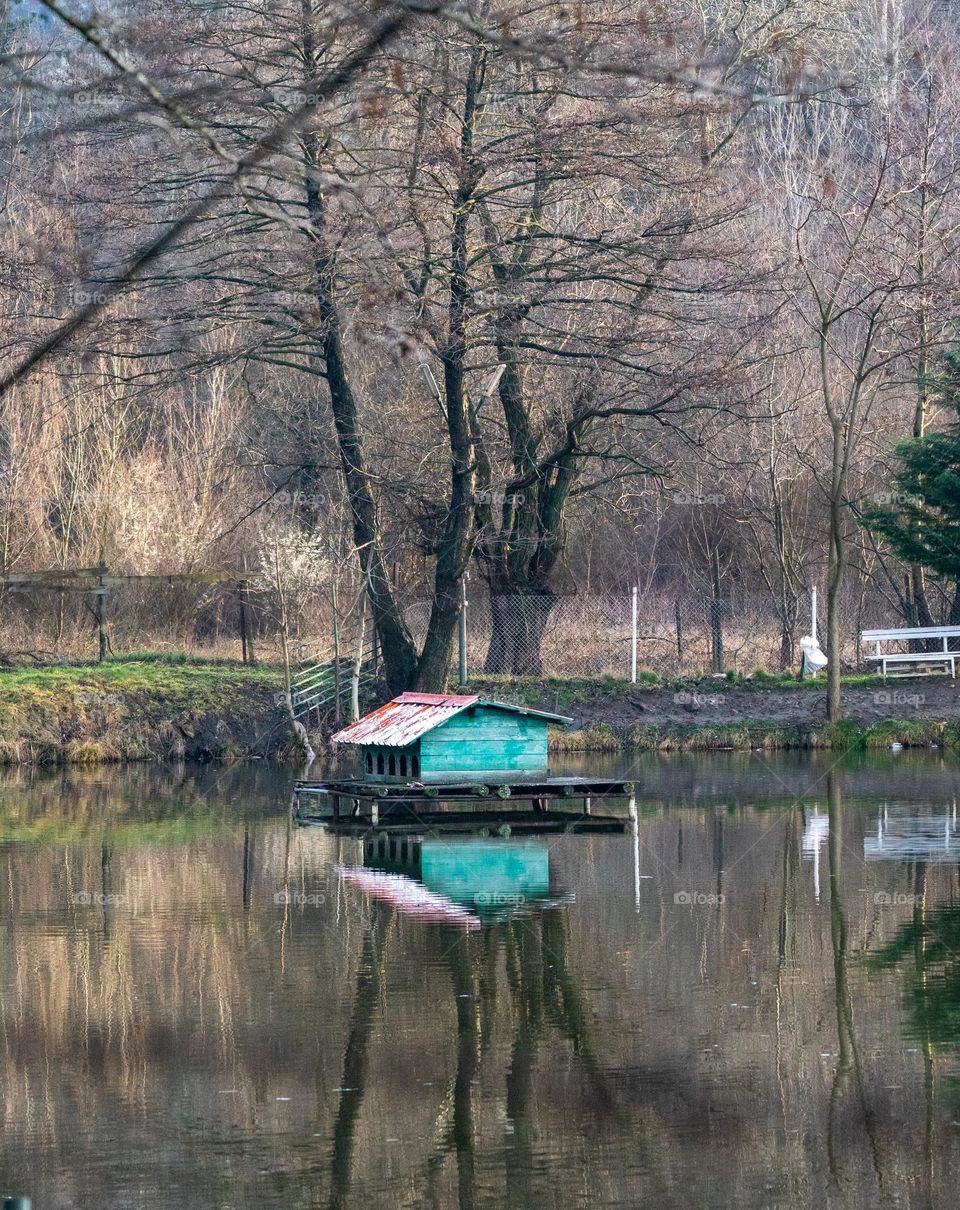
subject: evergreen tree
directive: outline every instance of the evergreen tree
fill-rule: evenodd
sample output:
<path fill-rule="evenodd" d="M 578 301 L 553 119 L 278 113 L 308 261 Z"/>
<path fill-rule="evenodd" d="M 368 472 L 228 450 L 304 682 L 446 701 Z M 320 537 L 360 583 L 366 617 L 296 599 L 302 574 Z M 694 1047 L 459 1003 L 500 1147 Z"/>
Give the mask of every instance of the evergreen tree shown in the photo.
<path fill-rule="evenodd" d="M 960 584 L 960 349 L 948 355 L 944 371 L 936 383 L 936 395 L 940 403 L 957 411 L 957 421 L 944 431 L 904 441 L 895 450 L 898 466 L 889 500 L 865 510 L 861 520 L 871 531 L 887 540 L 897 555 L 909 564 L 920 563 L 939 578 Z M 958 612 L 956 601 L 951 612 Z"/>

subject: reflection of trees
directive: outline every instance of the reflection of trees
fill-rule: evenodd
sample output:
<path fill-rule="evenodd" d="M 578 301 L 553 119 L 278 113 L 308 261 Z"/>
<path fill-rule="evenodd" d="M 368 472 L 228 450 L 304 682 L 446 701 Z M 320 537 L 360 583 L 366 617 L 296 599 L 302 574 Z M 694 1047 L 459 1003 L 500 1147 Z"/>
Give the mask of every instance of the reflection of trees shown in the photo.
<path fill-rule="evenodd" d="M 560 1204 L 556 1182 L 577 1172 L 596 1204 L 709 1204 L 704 1181 L 715 1181 L 718 1204 L 758 1204 L 762 1165 L 810 1192 L 808 1204 L 878 1205 L 874 1132 L 883 1150 L 884 1200 L 923 1205 L 924 1161 L 942 1183 L 957 1155 L 956 1131 L 933 1123 L 932 1083 L 937 1046 L 960 1039 L 960 921 L 950 908 L 917 912 L 872 961 L 884 970 L 861 1000 L 856 940 L 869 934 L 859 863 L 841 843 L 839 794 L 833 786 L 822 908 L 814 908 L 804 872 L 799 813 L 725 815 L 683 813 L 683 886 L 710 888 L 723 872 L 724 930 L 710 913 L 673 913 L 679 816 L 647 817 L 645 841 L 656 853 L 640 914 L 634 911 L 629 848 L 611 839 L 593 870 L 588 840 L 557 844 L 557 872 L 578 896 L 578 907 L 511 919 L 471 933 L 390 916 L 330 877 L 336 863 L 355 860 L 355 844 L 291 828 L 289 818 L 255 822 L 212 793 L 197 812 L 165 807 L 154 816 L 119 792 L 91 786 L 100 815 L 78 793 L 65 844 L 7 844 L 0 859 L 0 1071 L 5 1089 L 4 1140 L 17 1163 L 40 1142 L 63 1173 L 93 1173 L 83 1191 L 44 1172 L 48 1204 L 114 1204 L 110 1164 L 90 1165 L 105 1137 L 148 1157 L 144 1188 L 191 1205 L 187 1191 L 223 1187 L 225 1197 L 283 1188 L 290 1205 L 374 1206 L 396 1193 L 400 1207 L 502 1204 L 506 1210 Z M 926 1150 L 917 1056 L 902 1054 L 888 988 L 902 974 L 928 1068 Z M 918 896 L 949 891 L 948 868 L 912 869 Z M 328 893 L 321 906 L 275 906 L 274 891 Z M 12 821 L 23 830 L 57 822 L 55 801 Z M 189 1148 L 177 1132 L 184 1103 L 197 1109 Z M 100 887 L 104 906 L 73 906 L 73 893 Z M 826 1143 L 838 1191 L 827 1197 Z M 837 1029 L 839 1063 L 823 1062 Z M 783 1127 L 769 1119 L 779 1086 Z M 941 1098 L 936 1122 L 956 1116 Z M 78 1113 L 97 1128 L 77 1132 Z"/>
<path fill-rule="evenodd" d="M 473 934 L 446 927 L 430 932 L 434 957 L 440 959 L 449 972 L 455 1020 L 455 1066 L 451 1084 L 439 1107 L 434 1149 L 427 1158 L 423 1180 L 425 1205 L 443 1205 L 439 1182 L 447 1158 L 455 1156 L 457 1171 L 457 1204 L 464 1210 L 475 1206 L 478 1135 L 476 1088 L 485 1041 L 493 1031 L 495 1014 L 505 1012 L 497 997 L 497 964 L 502 957 L 506 973 L 513 1037 L 505 1080 L 505 1112 L 512 1129 L 505 1156 L 509 1204 L 524 1207 L 535 1204 L 536 1190 L 531 1186 L 537 1166 L 533 1162 L 536 1133 L 537 1057 L 551 1026 L 570 1044 L 586 1075 L 596 1107 L 609 1111 L 615 1104 L 595 1049 L 588 1013 L 568 962 L 568 919 L 563 912 L 547 911 L 540 916 L 510 921 Z M 353 1088 L 355 1080 L 344 1077 L 344 1084 Z M 384 996 L 385 1013 L 389 1015 L 389 998 Z M 438 1030 L 444 1019 L 436 1012 Z"/>
<path fill-rule="evenodd" d="M 861 1121 L 867 1136 L 878 1187 L 882 1191 L 882 1175 L 873 1114 L 866 1097 L 861 1057 L 856 1032 L 848 978 L 848 934 L 846 914 L 842 898 L 842 808 L 840 782 L 837 773 L 831 769 L 827 776 L 829 826 L 828 841 L 831 925 L 831 937 L 834 967 L 834 985 L 838 1043 L 838 1059 L 830 1096 L 827 1138 L 829 1167 L 834 1181 L 839 1182 L 841 1175 L 836 1145 L 836 1118 L 845 1090 L 852 1079 L 856 1092 Z"/>
<path fill-rule="evenodd" d="M 891 941 L 869 957 L 870 966 L 875 970 L 903 968 L 906 976 L 905 1001 L 910 1024 L 910 1034 L 919 1041 L 924 1064 L 925 1117 L 924 1150 L 927 1204 L 932 1206 L 936 1147 L 935 1082 L 936 1072 L 935 1061 L 937 1048 L 960 1049 L 960 904 L 947 904 L 931 909 L 927 905 L 927 864 L 919 861 L 914 870 L 913 909 L 911 919 L 902 923 Z"/>
<path fill-rule="evenodd" d="M 475 942 L 480 939 L 475 935 L 471 938 L 461 930 L 447 946 L 446 954 L 456 1003 L 457 1045 L 456 1073 L 454 1082 L 452 1140 L 457 1160 L 458 1178 L 458 1203 L 462 1210 L 471 1210 L 475 1202 L 475 1130 L 473 1096 L 479 1057 L 479 1028 L 477 995 L 478 965 L 484 956 Z M 439 934 L 446 941 L 446 929 Z"/>
<path fill-rule="evenodd" d="M 384 909 L 378 909 L 372 915 L 363 937 L 362 955 L 357 974 L 353 1005 L 344 1057 L 338 1109 L 333 1134 L 330 1205 L 333 1210 L 337 1210 L 346 1205 L 351 1183 L 352 1163 L 356 1129 L 366 1089 L 369 1041 L 383 981 L 383 958 L 384 938 L 391 914 Z"/>
<path fill-rule="evenodd" d="M 871 956 L 870 963 L 875 968 L 905 967 L 906 972 L 906 1000 L 913 1036 L 932 1045 L 960 1049 L 960 905 L 949 904 L 925 911 L 922 889 L 915 904 L 912 919 L 903 923 L 891 941 Z M 917 885 L 923 888 L 926 872 L 918 866 Z"/>
<path fill-rule="evenodd" d="M 504 939 L 507 953 L 507 975 L 516 1015 L 516 1023 L 506 1082 L 506 1113 L 514 1129 L 506 1157 L 509 1195 L 511 1204 L 523 1207 L 532 1203 L 531 1179 L 533 1167 L 533 1146 L 535 1139 L 535 1123 L 532 1106 L 537 1048 L 543 1033 L 543 971 L 541 938 L 523 922 L 513 922 L 506 927 Z"/>

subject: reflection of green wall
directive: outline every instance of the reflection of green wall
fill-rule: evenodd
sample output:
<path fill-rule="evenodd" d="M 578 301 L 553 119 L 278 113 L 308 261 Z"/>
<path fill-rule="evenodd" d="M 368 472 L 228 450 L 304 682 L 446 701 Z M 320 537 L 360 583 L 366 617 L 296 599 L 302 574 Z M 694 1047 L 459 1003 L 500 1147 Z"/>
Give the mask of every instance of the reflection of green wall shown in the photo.
<path fill-rule="evenodd" d="M 422 880 L 431 889 L 457 902 L 474 903 L 478 895 L 539 897 L 549 893 L 549 854 L 546 846 L 533 843 L 478 841 L 451 843 L 440 840 L 428 840 L 423 842 L 421 856 Z"/>
<path fill-rule="evenodd" d="M 484 840 L 448 840 L 380 836 L 364 843 L 364 863 L 366 867 L 405 875 L 420 881 L 431 890 L 455 902 L 474 905 L 478 896 L 536 898 L 548 896 L 549 890 L 549 853 L 547 847 L 535 842 Z"/>

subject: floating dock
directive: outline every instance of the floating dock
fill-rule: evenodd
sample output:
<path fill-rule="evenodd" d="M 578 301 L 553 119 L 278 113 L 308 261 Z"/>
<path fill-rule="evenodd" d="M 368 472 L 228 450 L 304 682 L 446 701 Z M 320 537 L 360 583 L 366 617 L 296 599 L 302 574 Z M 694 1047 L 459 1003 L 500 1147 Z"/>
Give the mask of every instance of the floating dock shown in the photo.
<path fill-rule="evenodd" d="M 564 832 L 629 832 L 631 820 L 625 815 L 598 814 L 595 807 L 609 799 L 632 799 L 636 788 L 631 781 L 578 777 L 548 777 L 534 781 L 502 782 L 378 783 L 356 778 L 318 782 L 300 781 L 293 786 L 294 815 L 300 823 L 320 823 L 343 835 L 364 835 L 372 829 L 406 832 L 428 830 L 449 831 L 474 831 L 487 829 L 505 834 Z M 507 805 L 527 801 L 532 809 L 523 810 Z"/>

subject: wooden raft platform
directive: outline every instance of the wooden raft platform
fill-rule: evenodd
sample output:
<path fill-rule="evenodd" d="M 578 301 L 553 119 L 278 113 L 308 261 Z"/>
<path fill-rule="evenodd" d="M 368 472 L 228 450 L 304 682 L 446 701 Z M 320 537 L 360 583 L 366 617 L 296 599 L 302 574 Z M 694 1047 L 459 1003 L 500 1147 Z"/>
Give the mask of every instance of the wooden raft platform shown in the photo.
<path fill-rule="evenodd" d="M 509 833 L 542 833 L 571 831 L 622 832 L 630 828 L 627 816 L 597 815 L 592 808 L 597 800 L 632 797 L 635 783 L 620 780 L 576 777 L 553 777 L 504 785 L 500 783 L 394 784 L 373 783 L 358 778 L 322 782 L 300 781 L 294 784 L 293 797 L 297 820 L 303 823 L 321 823 L 343 834 L 361 835 L 373 828 L 401 832 L 422 830 L 465 831 L 508 829 Z M 532 810 L 508 809 L 509 802 L 530 802 Z M 453 804 L 471 809 L 439 810 L 439 803 Z"/>

